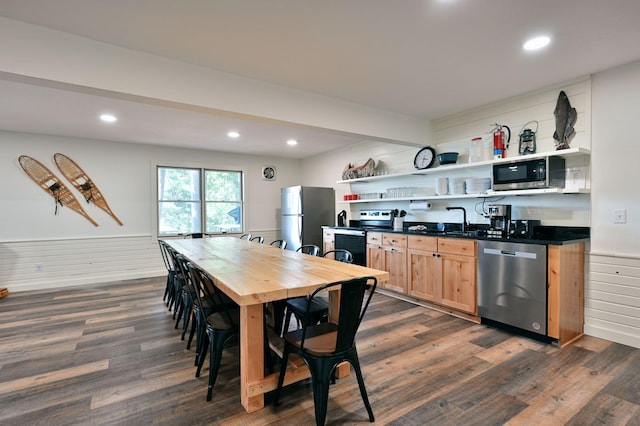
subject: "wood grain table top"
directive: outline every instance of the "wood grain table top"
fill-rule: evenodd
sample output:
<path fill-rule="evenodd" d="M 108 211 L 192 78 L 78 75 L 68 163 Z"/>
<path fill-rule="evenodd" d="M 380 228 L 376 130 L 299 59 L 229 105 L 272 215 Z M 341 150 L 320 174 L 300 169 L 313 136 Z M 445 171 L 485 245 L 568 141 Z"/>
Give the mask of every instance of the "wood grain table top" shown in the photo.
<path fill-rule="evenodd" d="M 317 288 L 328 283 L 366 276 L 373 276 L 380 280 L 389 280 L 388 272 L 296 252 L 233 237 L 214 237 L 199 239 L 165 240 L 170 245 L 212 276 L 218 286 L 237 303 L 242 306 L 257 304 L 294 297 L 307 295 Z"/>

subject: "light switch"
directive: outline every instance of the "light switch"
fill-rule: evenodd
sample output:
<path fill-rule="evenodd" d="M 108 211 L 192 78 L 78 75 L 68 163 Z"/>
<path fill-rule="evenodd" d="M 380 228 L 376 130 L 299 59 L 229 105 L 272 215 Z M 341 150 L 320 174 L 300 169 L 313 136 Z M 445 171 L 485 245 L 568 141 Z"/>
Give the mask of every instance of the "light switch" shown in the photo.
<path fill-rule="evenodd" d="M 626 222 L 626 209 L 615 209 L 614 212 L 614 223 L 617 224 L 625 224 Z"/>

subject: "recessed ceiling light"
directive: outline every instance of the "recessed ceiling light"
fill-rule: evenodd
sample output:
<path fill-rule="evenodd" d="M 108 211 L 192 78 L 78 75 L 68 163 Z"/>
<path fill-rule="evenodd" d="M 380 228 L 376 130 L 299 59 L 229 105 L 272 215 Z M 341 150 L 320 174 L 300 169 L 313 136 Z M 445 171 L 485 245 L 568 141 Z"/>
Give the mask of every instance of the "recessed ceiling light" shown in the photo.
<path fill-rule="evenodd" d="M 529 51 L 533 51 L 541 49 L 547 46 L 550 42 L 550 37 L 546 36 L 540 36 L 527 40 L 523 45 L 523 49 Z"/>
<path fill-rule="evenodd" d="M 294 146 L 298 144 L 297 140 L 291 139 L 287 141 L 287 144 L 290 146 Z"/>
<path fill-rule="evenodd" d="M 112 123 L 117 121 L 117 117 L 115 115 L 107 113 L 105 113 L 100 115 L 100 118 L 103 122 Z"/>
<path fill-rule="evenodd" d="M 227 133 L 227 136 L 231 138 L 237 138 L 241 135 L 237 132 L 235 131 L 231 131 Z"/>

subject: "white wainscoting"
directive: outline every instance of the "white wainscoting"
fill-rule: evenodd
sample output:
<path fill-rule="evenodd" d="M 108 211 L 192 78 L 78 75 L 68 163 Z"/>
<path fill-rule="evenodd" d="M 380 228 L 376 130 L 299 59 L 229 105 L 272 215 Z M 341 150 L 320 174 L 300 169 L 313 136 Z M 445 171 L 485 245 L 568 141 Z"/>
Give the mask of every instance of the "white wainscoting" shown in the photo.
<path fill-rule="evenodd" d="M 72 286 L 137 278 L 160 276 L 167 273 L 159 251 L 157 240 L 150 235 L 137 235 L 117 237 L 59 239 L 6 242 L 0 242 L 0 266 L 3 272 L 1 285 L 8 288 L 10 292 Z"/>
<path fill-rule="evenodd" d="M 83 285 L 166 275 L 166 269 L 163 263 L 156 238 L 150 235 L 135 235 L 114 237 L 54 239 L 19 241 L 0 241 L 0 267 L 2 271 L 0 278 L 0 287 L 6 287 L 12 292 Z M 280 234 L 279 230 L 252 230 L 251 234 L 265 236 L 265 245 L 278 238 Z"/>
<path fill-rule="evenodd" d="M 585 334 L 640 348 L 640 258 L 616 256 L 605 254 L 591 253 L 589 264 L 589 277 L 585 291 Z"/>

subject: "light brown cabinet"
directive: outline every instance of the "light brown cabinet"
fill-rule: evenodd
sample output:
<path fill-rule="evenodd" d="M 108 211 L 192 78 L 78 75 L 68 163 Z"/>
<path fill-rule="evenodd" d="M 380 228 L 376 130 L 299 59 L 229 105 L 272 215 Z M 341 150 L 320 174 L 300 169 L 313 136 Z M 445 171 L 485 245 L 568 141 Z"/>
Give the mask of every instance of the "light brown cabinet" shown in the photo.
<path fill-rule="evenodd" d="M 407 258 L 408 278 L 408 293 L 415 297 L 455 309 L 470 314 L 476 314 L 477 310 L 476 260 L 476 240 L 465 239 L 415 236 L 408 236 L 408 254 Z"/>
<path fill-rule="evenodd" d="M 585 242 L 563 245 L 548 245 L 548 336 L 557 339 L 560 346 L 565 346 L 583 335 L 584 321 L 584 288 L 585 266 Z"/>
<path fill-rule="evenodd" d="M 323 229 L 323 253 L 327 253 L 328 251 L 336 249 L 335 248 L 335 231 L 332 229 L 325 229 L 327 228 Z"/>
<path fill-rule="evenodd" d="M 388 271 L 390 276 L 389 281 L 378 283 L 385 288 L 402 293 L 406 293 L 406 248 L 407 236 L 401 234 L 374 232 L 367 232 L 367 266 L 376 269 Z"/>

